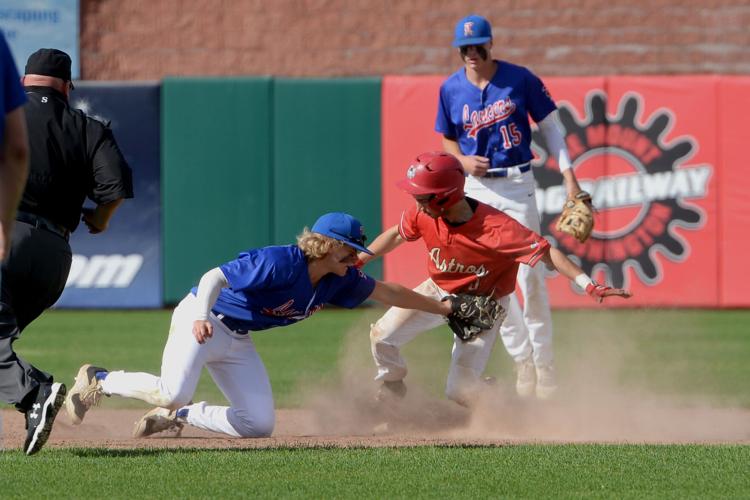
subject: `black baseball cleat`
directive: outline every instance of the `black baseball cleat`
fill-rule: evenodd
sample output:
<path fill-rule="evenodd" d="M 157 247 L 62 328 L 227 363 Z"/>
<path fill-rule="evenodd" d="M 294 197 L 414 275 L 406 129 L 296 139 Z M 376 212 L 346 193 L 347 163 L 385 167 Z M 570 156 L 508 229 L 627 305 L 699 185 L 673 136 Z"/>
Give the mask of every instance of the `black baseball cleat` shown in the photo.
<path fill-rule="evenodd" d="M 31 408 L 26 413 L 26 419 L 27 437 L 24 446 L 24 450 L 27 455 L 31 455 L 39 451 L 49 438 L 56 415 L 64 403 L 65 399 L 66 389 L 65 385 L 61 383 L 55 383 L 51 384 L 40 384 L 37 396 Z"/>

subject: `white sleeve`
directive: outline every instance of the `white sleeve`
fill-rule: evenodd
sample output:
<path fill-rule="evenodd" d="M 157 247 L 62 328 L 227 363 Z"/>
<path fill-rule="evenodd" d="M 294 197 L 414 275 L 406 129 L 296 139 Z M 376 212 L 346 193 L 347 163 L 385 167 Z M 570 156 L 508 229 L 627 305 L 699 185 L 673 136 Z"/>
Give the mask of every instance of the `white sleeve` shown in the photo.
<path fill-rule="evenodd" d="M 557 160 L 561 173 L 571 168 L 571 164 L 568 152 L 562 134 L 555 121 L 555 117 L 559 111 L 555 110 L 554 112 L 548 114 L 543 120 L 538 123 L 540 129 L 549 149 L 550 155 Z"/>
<path fill-rule="evenodd" d="M 217 267 L 210 270 L 203 275 L 198 285 L 196 294 L 197 298 L 197 313 L 196 320 L 207 320 L 211 309 L 215 303 L 221 289 L 228 286 L 228 282 L 221 269 Z"/>

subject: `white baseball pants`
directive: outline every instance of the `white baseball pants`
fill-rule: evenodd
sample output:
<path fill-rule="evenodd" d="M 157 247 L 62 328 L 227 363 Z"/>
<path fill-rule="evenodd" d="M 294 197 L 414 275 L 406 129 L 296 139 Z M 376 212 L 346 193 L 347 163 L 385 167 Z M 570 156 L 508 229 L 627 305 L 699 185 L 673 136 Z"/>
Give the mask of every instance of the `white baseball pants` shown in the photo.
<path fill-rule="evenodd" d="M 272 390 L 266 370 L 249 334 L 239 335 L 229 330 L 212 314 L 209 320 L 213 326 L 213 336 L 203 344 L 198 344 L 192 333 L 193 319 L 197 316 L 195 295 L 188 294 L 173 311 L 169 335 L 163 354 L 160 377 L 145 373 L 133 373 L 121 371 L 110 372 L 102 383 L 102 390 L 107 394 L 139 399 L 153 405 L 173 409 L 188 408 L 187 422 L 196 427 L 237 437 L 266 437 L 271 435 L 275 421 Z M 232 406 L 209 406 L 204 402 L 190 404 L 204 366 Z"/>
<path fill-rule="evenodd" d="M 375 380 L 396 381 L 403 379 L 408 372 L 406 363 L 400 353 L 400 348 L 421 333 L 446 323 L 444 316 L 410 309 L 391 307 L 370 329 L 371 350 L 378 370 Z M 468 342 L 462 342 L 455 335 L 445 393 L 447 397 L 461 404 L 467 404 L 472 398 L 488 361 L 493 347 L 497 338 L 499 325 L 495 325 L 492 329 Z M 449 294 L 436 285 L 432 280 L 428 279 L 414 289 L 416 292 L 439 300 Z M 503 297 L 498 302 L 504 307 L 508 307 L 508 297 Z"/>
<path fill-rule="evenodd" d="M 502 340 L 510 356 L 517 362 L 525 360 L 532 356 L 536 366 L 553 364 L 552 331 L 551 315 L 544 274 L 544 264 L 538 264 L 534 267 L 520 264 L 517 281 L 524 300 L 523 311 L 515 294 L 511 294 L 507 317 L 500 330 Z M 511 168 L 509 177 L 493 178 L 477 178 L 469 175 L 466 180 L 465 191 L 467 196 L 478 200 L 502 211 L 533 231 L 540 233 L 540 219 L 537 207 L 535 192 L 536 187 L 532 171 L 520 173 L 517 168 Z"/>

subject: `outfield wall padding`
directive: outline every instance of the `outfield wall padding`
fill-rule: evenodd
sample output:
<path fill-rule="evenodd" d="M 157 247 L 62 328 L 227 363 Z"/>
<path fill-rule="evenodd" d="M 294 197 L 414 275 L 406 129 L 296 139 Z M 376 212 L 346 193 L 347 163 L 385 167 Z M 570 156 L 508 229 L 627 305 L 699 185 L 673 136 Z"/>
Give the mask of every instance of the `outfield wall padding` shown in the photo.
<path fill-rule="evenodd" d="M 272 79 L 266 78 L 172 78 L 164 80 L 162 95 L 162 166 L 164 297 L 166 303 L 178 302 L 206 271 L 234 257 L 243 249 L 266 245 L 272 241 L 273 213 L 271 208 L 272 178 Z"/>
<path fill-rule="evenodd" d="M 328 80 L 322 79 L 275 79 L 273 95 L 273 213 L 273 240 L 277 243 L 291 243 L 304 226 L 311 227 L 320 214 L 335 211 L 348 212 L 361 220 L 368 236 L 374 238 L 382 225 L 380 189 L 381 140 L 380 135 L 381 88 L 380 79 L 373 78 Z M 381 275 L 382 265 L 379 261 L 368 266 L 367 273 L 377 277 Z"/>

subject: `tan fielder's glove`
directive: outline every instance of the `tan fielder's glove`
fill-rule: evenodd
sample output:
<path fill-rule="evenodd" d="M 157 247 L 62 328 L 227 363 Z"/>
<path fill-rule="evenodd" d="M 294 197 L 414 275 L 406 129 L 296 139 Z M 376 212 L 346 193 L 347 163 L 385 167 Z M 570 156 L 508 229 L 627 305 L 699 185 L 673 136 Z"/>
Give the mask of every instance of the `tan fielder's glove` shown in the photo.
<path fill-rule="evenodd" d="M 453 312 L 447 316 L 449 327 L 462 341 L 470 341 L 482 332 L 491 328 L 498 320 L 502 321 L 506 313 L 502 306 L 491 297 L 466 294 L 459 294 L 446 297 L 442 300 L 450 299 Z"/>
<path fill-rule="evenodd" d="M 591 196 L 588 192 L 580 191 L 573 198 L 566 200 L 561 214 L 556 225 L 556 229 L 560 231 L 571 235 L 576 238 L 579 242 L 583 243 L 589 238 L 594 226 L 594 220 L 591 203 Z"/>

